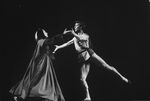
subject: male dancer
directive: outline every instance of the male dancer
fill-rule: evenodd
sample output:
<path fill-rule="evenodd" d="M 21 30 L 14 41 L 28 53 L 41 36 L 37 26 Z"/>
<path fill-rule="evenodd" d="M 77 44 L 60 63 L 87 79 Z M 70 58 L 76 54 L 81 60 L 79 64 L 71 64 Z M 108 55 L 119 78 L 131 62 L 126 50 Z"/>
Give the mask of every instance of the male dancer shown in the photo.
<path fill-rule="evenodd" d="M 90 59 L 96 64 L 99 66 L 103 66 L 105 68 L 114 72 L 122 78 L 122 80 L 123 80 L 128 83 L 129 82 L 128 79 L 127 79 L 120 74 L 115 68 L 109 65 L 99 56 L 92 50 L 90 44 L 89 35 L 86 33 L 84 33 L 83 29 L 85 26 L 84 22 L 80 21 L 76 21 L 75 23 L 74 30 L 72 29 L 73 30 L 68 30 L 68 31 L 65 29 L 63 34 L 65 34 L 69 33 L 73 35 L 74 37 L 69 41 L 59 46 L 57 45 L 55 45 L 56 47 L 54 51 L 52 52 L 54 53 L 59 49 L 63 48 L 70 45 L 74 43 L 75 48 L 78 54 L 78 61 L 80 65 L 81 71 L 81 79 L 80 79 L 82 83 L 84 88 L 85 88 L 86 98 L 85 97 L 84 101 L 91 101 L 91 99 L 88 88 L 88 83 L 87 85 L 86 79 L 88 75 L 90 69 L 90 65 L 89 61 Z"/>

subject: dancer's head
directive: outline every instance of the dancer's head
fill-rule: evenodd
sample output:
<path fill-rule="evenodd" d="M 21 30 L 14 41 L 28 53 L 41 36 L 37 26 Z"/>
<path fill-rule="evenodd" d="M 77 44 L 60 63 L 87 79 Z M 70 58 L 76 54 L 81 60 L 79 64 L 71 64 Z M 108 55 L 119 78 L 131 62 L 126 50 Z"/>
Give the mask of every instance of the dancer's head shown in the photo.
<path fill-rule="evenodd" d="M 74 30 L 77 32 L 82 31 L 80 30 L 84 30 L 82 29 L 86 27 L 84 22 L 82 21 L 77 20 L 76 22 L 75 20 Z"/>

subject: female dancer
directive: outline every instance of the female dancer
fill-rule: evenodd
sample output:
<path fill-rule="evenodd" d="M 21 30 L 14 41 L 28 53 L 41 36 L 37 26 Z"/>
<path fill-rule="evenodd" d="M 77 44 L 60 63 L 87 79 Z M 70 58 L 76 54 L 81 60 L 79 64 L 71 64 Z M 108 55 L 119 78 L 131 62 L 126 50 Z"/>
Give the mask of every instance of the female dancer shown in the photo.
<path fill-rule="evenodd" d="M 44 34 L 45 38 L 43 39 L 39 39 L 37 35 L 37 31 L 35 34 L 35 39 L 37 42 L 37 44 L 32 58 L 26 71 L 24 76 L 22 80 L 10 90 L 10 94 L 11 92 L 15 97 L 13 98 L 17 101 L 19 97 L 20 98 L 24 99 L 27 97 L 39 97 L 44 99 L 44 101 L 58 101 L 58 99 L 60 99 L 59 101 L 65 101 L 63 95 L 56 77 L 55 71 L 53 67 L 52 60 L 54 60 L 55 59 L 53 54 L 52 52 L 52 48 L 54 45 L 55 39 L 54 37 L 50 38 L 48 38 L 48 33 L 47 33 L 43 30 L 42 30 Z"/>
<path fill-rule="evenodd" d="M 99 56 L 92 50 L 90 44 L 89 35 L 83 32 L 83 29 L 85 26 L 84 22 L 80 21 L 76 21 L 75 23 L 74 30 L 72 29 L 73 30 L 68 30 L 68 32 L 65 28 L 64 34 L 70 33 L 71 34 L 74 36 L 73 39 L 64 44 L 59 46 L 57 45 L 55 45 L 56 47 L 54 51 L 54 53 L 59 49 L 63 48 L 73 43 L 74 43 L 75 48 L 78 54 L 78 61 L 81 65 L 81 81 L 85 90 L 86 95 L 86 99 L 85 97 L 84 101 L 90 101 L 91 99 L 88 88 L 88 83 L 87 85 L 86 79 L 88 75 L 90 69 L 90 65 L 89 60 L 93 60 L 95 64 L 96 63 L 99 66 L 103 66 L 105 68 L 114 72 L 122 78 L 122 80 L 123 80 L 128 83 L 129 82 L 128 79 L 127 79 L 120 74 L 115 68 L 109 65 Z"/>

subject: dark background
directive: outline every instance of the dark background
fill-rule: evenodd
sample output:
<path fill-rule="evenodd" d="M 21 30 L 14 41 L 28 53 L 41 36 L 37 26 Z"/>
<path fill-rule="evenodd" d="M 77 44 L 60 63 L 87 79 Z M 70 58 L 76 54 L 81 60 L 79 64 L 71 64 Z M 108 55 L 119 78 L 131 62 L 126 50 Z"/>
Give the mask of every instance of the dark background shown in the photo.
<path fill-rule="evenodd" d="M 71 0 L 60 2 L 61 1 L 43 0 L 5 0 L 0 4 L 1 8 L 1 14 L 0 21 L 2 27 L 0 28 L 1 32 L 1 56 L 1 82 L 0 93 L 1 101 L 12 101 L 12 96 L 8 93 L 11 88 L 12 87 L 21 80 L 24 74 L 32 56 L 36 43 L 34 37 L 34 35 L 38 28 L 43 28 L 48 32 L 50 37 L 62 33 L 65 28 L 72 28 L 76 20 L 83 20 L 86 24 L 86 32 L 90 35 L 93 47 L 96 53 L 100 56 L 110 65 L 114 66 L 121 74 L 129 79 L 133 84 L 127 84 L 120 79 L 117 75 L 112 73 L 97 66 L 93 63 L 91 63 L 91 70 L 87 79 L 89 86 L 92 101 L 123 100 L 134 100 L 149 99 L 150 87 L 149 88 L 150 75 L 149 66 L 150 68 L 149 53 L 149 35 L 148 6 L 148 1 L 140 0 L 131 0 L 127 1 L 123 0 L 112 0 L 108 1 L 104 0 L 94 1 L 71 1 Z M 70 46 L 58 51 L 55 56 L 56 56 L 56 60 L 54 62 L 54 66 L 56 74 L 64 96 L 67 101 L 79 101 L 84 98 L 84 94 L 79 81 L 79 69 L 77 66 L 77 55 L 74 49 L 73 45 Z"/>

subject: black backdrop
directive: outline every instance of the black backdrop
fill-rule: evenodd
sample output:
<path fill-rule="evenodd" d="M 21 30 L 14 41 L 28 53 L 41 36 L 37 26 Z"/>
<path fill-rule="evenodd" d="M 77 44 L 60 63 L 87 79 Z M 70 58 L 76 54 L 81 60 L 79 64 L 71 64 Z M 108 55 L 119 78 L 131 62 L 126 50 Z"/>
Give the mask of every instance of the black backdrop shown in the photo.
<path fill-rule="evenodd" d="M 8 0 L 1 3 L 1 46 L 2 63 L 1 68 L 1 83 L 0 94 L 2 101 L 11 101 L 12 99 L 11 95 L 8 92 L 12 86 L 13 86 L 21 80 L 29 63 L 33 53 L 36 43 L 34 39 L 35 31 L 39 28 L 43 28 L 48 32 L 50 37 L 62 33 L 65 28 L 72 28 L 76 20 L 83 20 L 87 25 L 86 32 L 90 35 L 92 42 L 93 48 L 97 54 L 101 56 L 107 63 L 113 66 L 123 75 L 129 79 L 133 83 L 130 85 L 124 83 L 118 76 L 91 63 L 91 70 L 87 80 L 90 88 L 91 97 L 93 101 L 106 100 L 125 100 L 150 99 L 148 95 L 150 90 L 149 85 L 150 78 L 149 71 L 149 50 L 148 9 L 148 1 L 136 1 L 130 0 L 129 2 L 120 0 L 110 1 L 100 0 L 102 1 L 65 1 L 35 0 L 31 0 L 22 1 L 16 0 Z M 57 77 L 66 101 L 80 101 L 84 96 L 79 80 L 79 69 L 76 63 L 77 55 L 74 49 L 73 45 L 58 51 L 55 55 L 56 59 L 54 62 L 55 69 Z"/>

